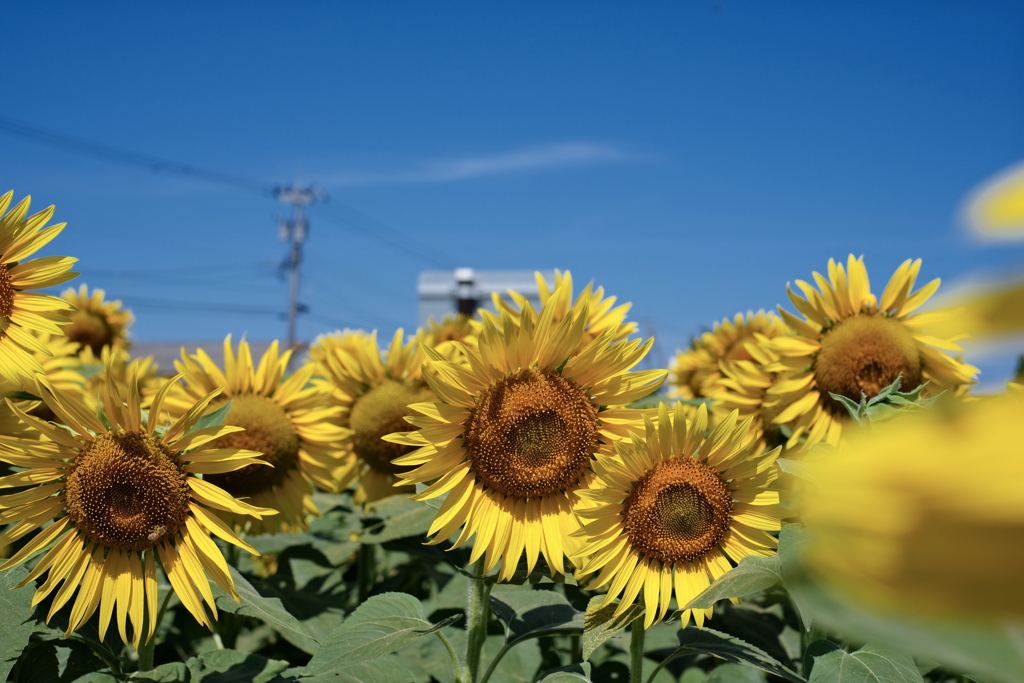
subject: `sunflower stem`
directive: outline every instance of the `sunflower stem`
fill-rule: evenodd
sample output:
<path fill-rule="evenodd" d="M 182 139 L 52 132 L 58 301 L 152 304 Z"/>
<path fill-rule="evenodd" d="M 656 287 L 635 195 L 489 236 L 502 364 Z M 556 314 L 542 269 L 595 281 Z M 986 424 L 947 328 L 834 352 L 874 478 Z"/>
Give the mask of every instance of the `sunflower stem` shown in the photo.
<path fill-rule="evenodd" d="M 631 630 L 630 653 L 631 662 L 630 667 L 630 683 L 643 683 L 643 662 L 644 650 L 645 630 L 642 625 L 634 621 Z"/>
<path fill-rule="evenodd" d="M 359 549 L 357 570 L 358 592 L 359 603 L 362 604 L 369 596 L 376 583 L 377 574 L 376 559 L 376 544 L 361 544 Z"/>
<path fill-rule="evenodd" d="M 484 577 L 484 559 L 482 558 L 473 566 L 473 576 L 469 578 L 468 597 L 466 610 L 467 640 L 465 663 L 465 672 L 463 678 L 465 683 L 476 683 L 483 647 L 486 639 L 489 616 L 489 596 L 493 584 Z"/>
<path fill-rule="evenodd" d="M 164 596 L 157 614 L 155 618 L 155 625 L 153 635 L 140 645 L 138 652 L 138 671 L 148 671 L 154 669 L 154 657 L 156 641 L 156 631 L 162 622 L 168 608 L 171 597 L 174 593 L 173 589 L 169 588 Z M 150 614 L 146 613 L 144 618 L 143 631 L 148 634 L 148 619 L 153 618 Z"/>

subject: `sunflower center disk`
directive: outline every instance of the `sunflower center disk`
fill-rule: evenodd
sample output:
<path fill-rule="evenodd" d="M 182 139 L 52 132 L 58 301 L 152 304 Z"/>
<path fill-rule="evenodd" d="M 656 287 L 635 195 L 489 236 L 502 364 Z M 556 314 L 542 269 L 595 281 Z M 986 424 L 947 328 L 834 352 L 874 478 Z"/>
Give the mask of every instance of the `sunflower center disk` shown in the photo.
<path fill-rule="evenodd" d="M 666 563 L 693 561 L 702 557 L 717 545 L 728 529 L 732 503 L 730 491 L 719 475 L 703 463 L 691 458 L 676 457 L 659 463 L 642 476 L 625 502 L 625 527 L 631 544 L 645 555 Z"/>
<path fill-rule="evenodd" d="M 13 311 L 15 291 L 13 288 L 9 271 L 9 267 L 5 264 L 0 264 L 0 317 L 10 317 Z"/>
<path fill-rule="evenodd" d="M 264 453 L 260 458 L 273 466 L 252 465 L 230 472 L 204 476 L 207 480 L 237 496 L 250 496 L 267 491 L 280 484 L 297 464 L 299 445 L 299 439 L 294 427 L 282 408 L 268 398 L 256 395 L 234 396 L 225 424 L 244 427 L 245 431 L 228 434 L 216 440 L 215 447 L 245 449 Z"/>
<path fill-rule="evenodd" d="M 351 408 L 349 426 L 354 431 L 353 448 L 356 454 L 374 470 L 387 474 L 397 474 L 404 469 L 392 464 L 392 460 L 412 451 L 412 447 L 383 441 L 382 437 L 392 433 L 410 431 L 418 429 L 405 421 L 404 417 L 415 414 L 406 406 L 416 403 L 437 400 L 432 391 L 421 383 L 388 381 L 369 390 L 358 399 Z"/>
<path fill-rule="evenodd" d="M 891 384 L 902 374 L 902 388 L 909 390 L 921 385 L 921 361 L 915 340 L 903 324 L 891 318 L 881 316 L 859 315 L 839 322 L 824 335 L 813 367 L 817 386 L 823 391 L 842 395 L 856 401 L 860 400 L 862 392 L 869 397 L 874 397 L 885 387 Z M 846 411 L 837 401 L 829 401 L 833 408 L 845 415 Z"/>
<path fill-rule="evenodd" d="M 598 446 L 599 422 L 596 409 L 583 389 L 557 373 L 526 369 L 510 375 L 496 382 L 482 394 L 465 425 L 464 440 L 476 476 L 489 487 L 508 496 L 523 498 L 543 497 L 571 488 L 585 472 Z"/>
<path fill-rule="evenodd" d="M 153 437 L 131 432 L 105 435 L 96 439 L 78 456 L 65 488 L 67 512 L 78 529 L 93 541 L 109 548 L 138 551 L 152 548 L 164 538 L 172 537 L 185 523 L 189 508 L 189 491 L 186 476 L 176 458 L 161 442 Z"/>
<path fill-rule="evenodd" d="M 86 310 L 79 310 L 71 315 L 72 323 L 63 328 L 66 336 L 71 340 L 91 348 L 94 354 L 99 356 L 104 346 L 112 344 L 115 337 L 113 330 L 106 318 Z"/>

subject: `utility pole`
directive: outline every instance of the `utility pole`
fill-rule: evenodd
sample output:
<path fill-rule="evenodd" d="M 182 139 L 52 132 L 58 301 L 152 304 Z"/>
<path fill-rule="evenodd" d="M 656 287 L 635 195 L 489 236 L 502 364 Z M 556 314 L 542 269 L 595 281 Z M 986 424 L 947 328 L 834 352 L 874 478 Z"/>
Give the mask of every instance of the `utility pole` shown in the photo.
<path fill-rule="evenodd" d="M 281 239 L 290 243 L 289 253 L 282 267 L 289 270 L 289 299 L 287 348 L 294 349 L 297 344 L 297 316 L 305 307 L 299 303 L 300 267 L 302 256 L 302 245 L 308 236 L 309 225 L 304 216 L 304 209 L 316 201 L 326 202 L 329 198 L 317 185 L 304 188 L 292 186 L 275 188 L 274 193 L 280 203 L 291 205 L 293 214 L 290 219 L 278 218 Z"/>

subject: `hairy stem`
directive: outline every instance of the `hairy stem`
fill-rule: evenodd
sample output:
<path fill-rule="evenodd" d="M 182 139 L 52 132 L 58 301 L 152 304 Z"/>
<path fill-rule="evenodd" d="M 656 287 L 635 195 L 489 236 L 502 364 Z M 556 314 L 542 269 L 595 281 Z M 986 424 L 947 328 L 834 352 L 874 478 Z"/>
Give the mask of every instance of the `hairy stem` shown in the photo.
<path fill-rule="evenodd" d="M 630 683 L 643 683 L 643 663 L 645 631 L 642 624 L 637 620 L 631 625 L 630 657 L 631 661 L 630 668 Z"/>
<path fill-rule="evenodd" d="M 473 577 L 469 578 L 468 595 L 466 611 L 467 627 L 467 641 L 464 679 L 464 683 L 476 683 L 483 647 L 486 638 L 489 615 L 489 600 L 492 584 L 484 578 L 484 559 L 482 558 L 473 566 Z"/>

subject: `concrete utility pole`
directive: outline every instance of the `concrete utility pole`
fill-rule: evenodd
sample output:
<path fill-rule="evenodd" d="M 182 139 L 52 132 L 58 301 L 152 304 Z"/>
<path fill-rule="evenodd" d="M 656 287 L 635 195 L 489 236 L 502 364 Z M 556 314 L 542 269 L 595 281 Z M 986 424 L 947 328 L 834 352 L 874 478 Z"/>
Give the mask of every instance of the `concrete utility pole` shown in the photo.
<path fill-rule="evenodd" d="M 318 186 L 314 185 L 305 188 L 291 187 L 278 187 L 273 191 L 280 203 L 292 205 L 292 219 L 278 218 L 281 240 L 290 242 L 289 254 L 285 265 L 289 271 L 289 299 L 287 348 L 294 349 L 297 343 L 297 315 L 305 309 L 298 301 L 300 278 L 300 265 L 302 257 L 302 245 L 308 236 L 309 226 L 304 217 L 304 208 L 316 201 L 326 202 L 329 198 Z"/>

